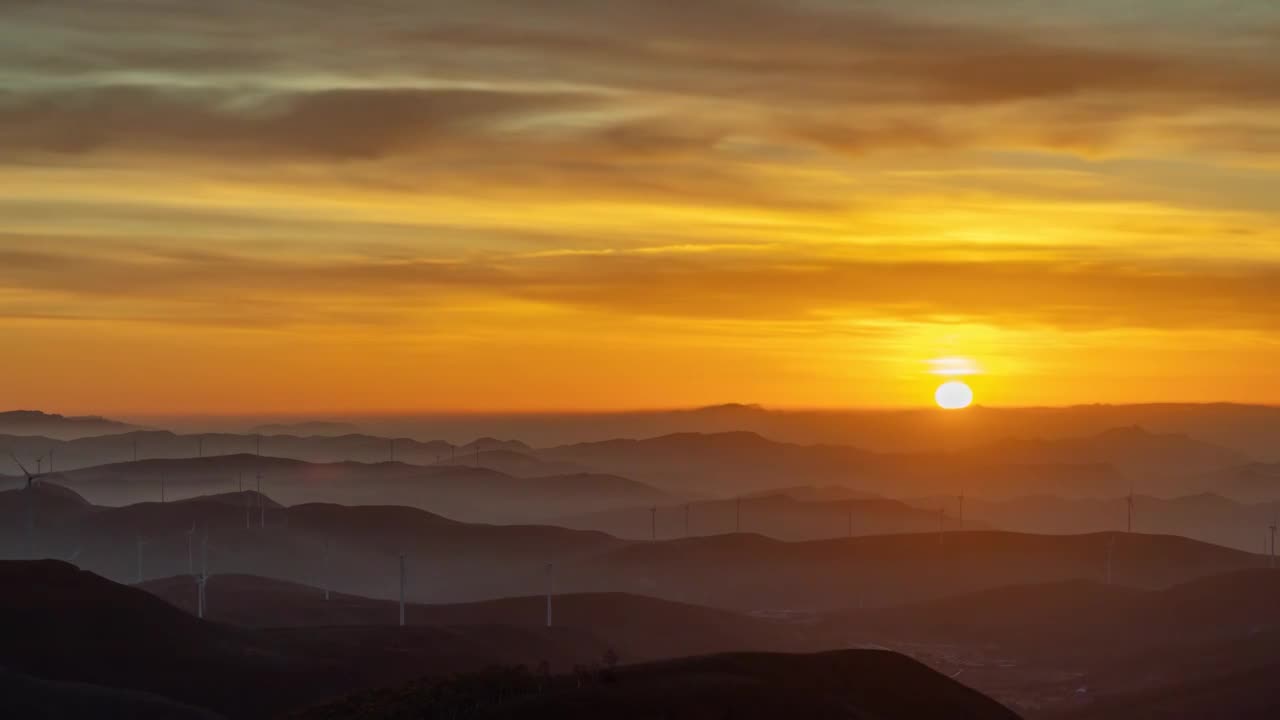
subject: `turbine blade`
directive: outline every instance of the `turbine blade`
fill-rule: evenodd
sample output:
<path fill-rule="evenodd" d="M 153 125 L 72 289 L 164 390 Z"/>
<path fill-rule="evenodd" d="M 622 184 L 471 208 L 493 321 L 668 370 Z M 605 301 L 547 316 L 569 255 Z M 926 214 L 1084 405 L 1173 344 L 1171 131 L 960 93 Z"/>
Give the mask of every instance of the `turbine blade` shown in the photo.
<path fill-rule="evenodd" d="M 28 485 L 30 485 L 30 482 L 33 476 L 31 474 L 21 462 L 14 454 L 10 453 L 9 455 L 13 460 L 21 469 L 28 481 Z"/>

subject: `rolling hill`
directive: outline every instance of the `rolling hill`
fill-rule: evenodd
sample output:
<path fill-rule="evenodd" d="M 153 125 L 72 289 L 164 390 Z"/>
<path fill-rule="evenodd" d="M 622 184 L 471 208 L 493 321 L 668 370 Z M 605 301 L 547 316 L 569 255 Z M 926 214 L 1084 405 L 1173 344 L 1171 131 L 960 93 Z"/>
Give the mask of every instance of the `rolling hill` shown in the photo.
<path fill-rule="evenodd" d="M 119 695 L 100 688 L 126 692 L 125 704 L 145 704 L 135 694 L 146 693 L 234 717 L 265 717 L 361 688 L 406 682 L 417 677 L 480 669 L 496 663 L 547 663 L 562 670 L 600 656 L 605 647 L 595 639 L 568 630 L 536 631 L 500 626 L 448 627 L 372 627 L 251 630 L 202 621 L 143 591 L 117 584 L 56 561 L 20 562 L 0 561 L 0 582 L 5 588 L 5 612 L 0 614 L 0 665 L 19 676 L 4 677 L 25 696 L 4 698 L 11 705 L 47 696 L 51 683 L 85 685 L 76 693 Z"/>
<path fill-rule="evenodd" d="M 359 717 L 596 719 L 678 718 L 684 720 L 735 718 L 954 718 L 958 720 L 1014 720 L 1018 716 L 996 702 L 901 655 L 879 650 L 851 650 L 810 655 L 734 653 L 585 671 L 566 677 L 539 677 L 516 669 L 457 679 L 442 685 L 416 684 L 395 692 L 368 693 L 298 715 L 308 720 Z"/>

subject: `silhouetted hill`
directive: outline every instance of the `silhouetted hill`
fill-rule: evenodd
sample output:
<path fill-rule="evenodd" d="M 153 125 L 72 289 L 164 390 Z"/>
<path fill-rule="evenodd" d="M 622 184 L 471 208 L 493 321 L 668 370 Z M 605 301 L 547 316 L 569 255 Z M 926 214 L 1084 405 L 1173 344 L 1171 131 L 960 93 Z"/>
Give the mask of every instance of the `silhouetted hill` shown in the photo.
<path fill-rule="evenodd" d="M 1163 498 L 1139 491 L 1134 498 L 1134 529 L 1143 533 L 1177 535 L 1248 551 L 1261 550 L 1267 526 L 1274 520 L 1280 507 L 1277 503 L 1246 505 L 1216 494 L 1209 493 Z M 1055 534 L 1074 534 L 1122 530 L 1126 528 L 1128 511 L 1126 498 L 1117 494 L 1103 498 L 1068 498 L 1044 495 L 995 500 L 970 496 L 965 499 L 965 519 L 1003 530 Z M 925 509 L 946 506 L 954 511 L 955 497 L 934 497 L 906 500 L 909 504 Z"/>
<path fill-rule="evenodd" d="M 553 599 L 553 624 L 585 632 L 607 644 L 628 661 L 665 658 L 738 650 L 783 650 L 804 648 L 793 625 L 719 610 L 619 593 L 556 594 Z M 321 588 L 261 577 L 242 575 L 219 575 L 211 578 L 206 589 L 211 619 L 248 627 L 310 627 L 376 625 L 396 622 L 399 603 L 332 592 L 327 600 Z M 524 596 L 472 603 L 440 605 L 407 604 L 406 619 L 410 625 L 464 626 L 498 625 L 539 630 L 546 625 L 546 596 Z M 140 587 L 193 614 L 196 608 L 195 582 L 188 576 L 179 576 L 145 582 Z"/>
<path fill-rule="evenodd" d="M 1280 463 L 1249 463 L 1240 466 L 1207 474 L 1201 478 L 1202 482 L 1215 488 L 1220 492 L 1230 497 L 1246 501 L 1255 501 L 1274 502 L 1280 500 Z"/>
<path fill-rule="evenodd" d="M 761 493 L 736 500 L 715 500 L 676 505 L 658 506 L 656 515 L 651 515 L 651 506 L 625 508 L 557 519 L 554 524 L 570 528 L 602 531 L 621 538 L 641 540 L 651 539 L 656 526 L 657 538 L 666 539 L 732 533 L 738 529 L 785 541 L 802 541 L 853 536 L 916 532 L 934 532 L 943 527 L 949 530 L 958 529 L 955 507 L 947 506 L 952 515 L 942 517 L 936 510 L 915 507 L 899 501 L 880 498 L 822 501 L 798 501 L 785 492 L 776 494 Z M 970 521 L 965 524 L 968 529 L 985 529 L 986 523 Z"/>
<path fill-rule="evenodd" d="M 70 718 L 93 718 L 97 720 L 218 720 L 224 716 L 213 712 L 167 699 L 150 693 L 98 686 L 85 683 L 52 681 L 0 668 L 0 714 L 7 718 L 20 718 L 24 720 L 66 720 Z"/>
<path fill-rule="evenodd" d="M 334 578 L 334 587 L 359 594 L 388 597 L 396 595 L 397 554 L 407 552 L 411 576 L 410 598 L 443 602 L 537 593 L 543 586 L 541 571 L 546 562 L 569 562 L 616 547 L 621 541 L 603 534 L 543 526 L 466 524 L 410 507 L 309 504 L 283 508 L 251 491 L 238 495 L 160 503 L 141 503 L 118 508 L 91 507 L 93 511 L 58 524 L 38 522 L 34 538 L 41 556 L 69 557 L 79 549 L 76 562 L 107 577 L 128 582 L 186 572 L 196 564 L 203 533 L 209 532 L 209 562 L 213 573 L 247 573 L 316 584 L 328 573 Z M 0 538 L 8 538 L 13 556 L 21 549 L 25 524 L 0 527 Z"/>
<path fill-rule="evenodd" d="M 1198 490 L 1194 476 L 1200 473 L 1239 465 L 1249 459 L 1243 453 L 1194 439 L 1182 434 L 1154 434 L 1138 426 L 1109 429 L 1095 435 L 1052 439 L 1014 437 L 960 453 L 960 457 L 990 462 L 995 459 L 1010 464 L 1078 464 L 1108 465 L 1120 471 L 1126 478 L 1159 483 L 1163 493 Z M 1170 479 L 1184 477 L 1186 482 L 1182 486 L 1172 483 Z"/>
<path fill-rule="evenodd" d="M 1112 551 L 1115 582 L 1135 587 L 1158 588 L 1212 574 L 1259 567 L 1266 561 L 1259 556 L 1178 537 L 1114 533 L 1071 536 L 1028 535 L 1002 532 L 968 531 L 856 537 L 847 539 L 786 543 L 754 535 L 729 535 L 652 543 L 633 543 L 585 560 L 579 571 L 611 589 L 715 607 L 750 611 L 767 609 L 828 610 L 852 606 L 888 606 L 1007 585 L 1105 578 L 1108 554 Z"/>
<path fill-rule="evenodd" d="M 0 411 L 0 435 L 19 436 L 39 436 L 63 440 L 128 431 L 137 428 L 137 426 L 96 416 L 66 416 L 28 410 Z M 0 447 L 7 447 L 4 442 L 0 442 Z"/>
<path fill-rule="evenodd" d="M 159 499 L 163 483 L 169 499 L 223 493 L 240 488 L 256 488 L 260 478 L 263 490 L 285 504 L 320 502 L 415 506 L 462 520 L 486 522 L 536 522 L 570 512 L 589 512 L 641 503 L 669 502 L 670 496 L 652 487 L 615 475 L 580 473 L 534 477 L 515 477 L 490 468 L 447 465 L 426 467 L 399 463 L 310 463 L 291 459 L 240 454 L 200 458 L 152 459 L 106 465 L 59 473 L 49 477 L 74 488 L 100 504 L 119 504 Z"/>
<path fill-rule="evenodd" d="M 601 656 L 605 647 L 592 637 L 569 630 L 538 631 L 502 626 L 447 627 L 376 627 L 251 630 L 201 621 L 142 590 L 121 586 L 61 562 L 0 562 L 0 583 L 5 589 L 4 612 L 0 614 L 0 666 L 17 673 L 59 683 L 78 683 L 152 693 L 236 717 L 263 717 L 373 685 L 403 683 L 415 677 L 478 669 L 494 664 L 547 662 L 560 669 Z"/>
<path fill-rule="evenodd" d="M 361 433 L 360 427 L 350 423 L 326 421 L 311 421 L 294 423 L 274 423 L 255 426 L 248 431 L 248 435 L 261 435 L 265 436 L 288 435 L 305 437 L 310 436 L 326 436 L 331 437 L 347 435 L 357 435 Z"/>
<path fill-rule="evenodd" d="M 1011 463 L 993 452 L 990 457 L 939 453 L 913 455 L 876 453 L 849 446 L 825 445 L 800 445 L 776 442 L 748 431 L 711 434 L 683 433 L 641 440 L 613 440 L 562 446 L 539 451 L 539 457 L 585 465 L 606 472 L 621 474 L 662 487 L 678 489 L 686 494 L 699 493 L 739 496 L 800 484 L 845 486 L 864 493 L 895 496 L 932 492 L 954 492 L 963 487 L 976 494 L 1001 495 L 1055 492 L 1072 495 L 1096 494 L 1124 486 L 1120 474 L 1108 465 L 1082 462 Z"/>
<path fill-rule="evenodd" d="M 305 712 L 298 717 L 313 720 L 356 717 L 414 718 L 555 718 L 559 720 L 669 718 L 719 720 L 723 718 L 894 718 L 1017 719 L 1017 715 L 994 701 L 901 655 L 881 650 L 850 650 L 809 655 L 742 653 L 709 656 L 599 670 L 572 677 L 541 678 L 515 670 L 454 680 L 443 686 L 417 684 L 395 692 L 369 693 Z M 458 706 L 457 695 L 465 695 L 465 710 Z"/>
<path fill-rule="evenodd" d="M 1254 569 L 1204 577 L 1163 589 L 1143 590 L 1082 580 L 996 588 L 911 606 L 834 614 L 823 620 L 837 626 L 860 627 L 846 640 L 864 642 L 871 638 L 978 646 L 998 646 L 1023 658 L 1095 662 L 1118 655 L 1149 651 L 1161 647 L 1189 646 L 1272 630 L 1280 631 L 1280 571 Z"/>

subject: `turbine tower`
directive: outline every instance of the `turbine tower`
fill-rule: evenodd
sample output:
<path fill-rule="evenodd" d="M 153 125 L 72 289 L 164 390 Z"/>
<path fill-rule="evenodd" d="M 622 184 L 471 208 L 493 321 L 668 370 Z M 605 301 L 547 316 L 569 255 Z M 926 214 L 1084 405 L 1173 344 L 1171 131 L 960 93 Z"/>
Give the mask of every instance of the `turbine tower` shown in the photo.
<path fill-rule="evenodd" d="M 1275 569 L 1276 563 L 1276 544 L 1277 522 L 1278 521 L 1275 520 L 1269 525 L 1270 537 L 1269 569 Z"/>
<path fill-rule="evenodd" d="M 546 603 L 546 627 L 551 629 L 553 622 L 552 600 L 554 591 L 554 577 L 553 575 L 554 567 L 553 563 L 547 563 L 545 567 L 547 578 Z"/>
<path fill-rule="evenodd" d="M 136 583 L 141 583 L 143 579 L 143 549 L 147 542 L 140 535 L 136 537 Z"/>
<path fill-rule="evenodd" d="M 406 556 L 402 551 L 399 555 L 399 624 L 401 627 L 405 626 L 405 599 L 406 567 L 405 562 Z"/>
<path fill-rule="evenodd" d="M 330 598 L 330 584 L 329 580 L 330 570 L 331 540 L 326 538 L 324 545 L 322 579 L 322 586 L 324 598 L 327 602 Z"/>
<path fill-rule="evenodd" d="M 25 556 L 29 559 L 34 558 L 34 529 L 35 525 L 34 492 L 35 483 L 42 476 L 38 474 L 31 474 L 14 454 L 9 455 L 25 475 L 26 483 L 24 488 L 26 517 L 25 540 Z"/>
<path fill-rule="evenodd" d="M 1109 540 L 1106 561 L 1106 584 L 1111 585 L 1113 581 L 1113 561 L 1116 536 L 1112 534 Z"/>
<path fill-rule="evenodd" d="M 262 476 L 260 472 L 256 474 L 258 501 L 260 512 L 260 528 L 265 528 L 265 507 L 264 498 L 262 494 Z"/>
<path fill-rule="evenodd" d="M 204 535 L 202 539 L 202 573 L 197 577 L 198 593 L 198 617 L 203 619 L 207 611 L 207 593 L 206 593 L 208 577 L 208 527 L 206 523 L 204 530 Z"/>
<path fill-rule="evenodd" d="M 1134 493 L 1132 483 L 1130 492 L 1126 499 L 1127 503 L 1127 528 L 1126 532 L 1132 533 L 1133 529 L 1133 523 L 1135 503 Z"/>

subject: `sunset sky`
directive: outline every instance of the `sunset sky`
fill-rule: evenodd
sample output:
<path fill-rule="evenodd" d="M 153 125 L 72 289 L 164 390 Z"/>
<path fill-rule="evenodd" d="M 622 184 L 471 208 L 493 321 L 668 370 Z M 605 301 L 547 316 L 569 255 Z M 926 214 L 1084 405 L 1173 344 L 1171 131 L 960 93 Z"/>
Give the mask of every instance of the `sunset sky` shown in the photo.
<path fill-rule="evenodd" d="M 590 0 L 94 2 L 0 0 L 0 405 L 68 412 L 188 412 L 197 413 L 636 408 L 751 401 L 776 406 L 928 406 L 946 369 L 970 364 L 978 403 L 992 405 L 1225 400 L 1280 404 L 1280 4 L 1271 0 L 971 0 Z"/>

